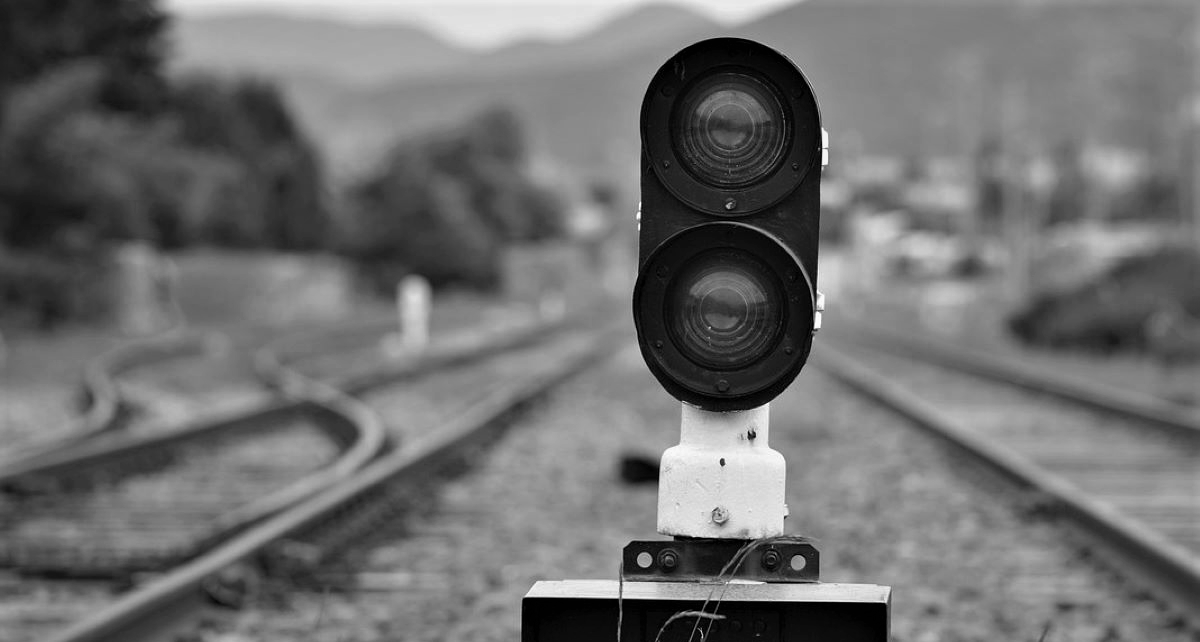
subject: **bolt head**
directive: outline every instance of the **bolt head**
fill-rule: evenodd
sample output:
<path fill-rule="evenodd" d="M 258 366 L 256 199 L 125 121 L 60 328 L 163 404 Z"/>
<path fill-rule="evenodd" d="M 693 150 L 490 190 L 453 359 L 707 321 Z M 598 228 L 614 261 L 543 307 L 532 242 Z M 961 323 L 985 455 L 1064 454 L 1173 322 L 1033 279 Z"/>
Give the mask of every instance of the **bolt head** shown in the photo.
<path fill-rule="evenodd" d="M 730 386 L 727 380 L 721 379 L 716 382 L 715 386 L 717 390 L 722 393 L 729 392 Z"/>
<path fill-rule="evenodd" d="M 730 198 L 725 201 L 724 208 L 728 211 L 732 211 L 737 207 L 737 203 L 735 199 Z"/>
<path fill-rule="evenodd" d="M 678 555 L 673 549 L 665 549 L 658 555 L 658 562 L 660 567 L 669 571 L 675 569 L 678 565 Z"/>
<path fill-rule="evenodd" d="M 721 525 L 727 522 L 729 518 L 729 512 L 724 506 L 719 506 L 714 508 L 711 514 L 712 521 L 717 524 Z"/>
<path fill-rule="evenodd" d="M 764 570 L 771 571 L 778 569 L 782 561 L 782 559 L 778 551 L 770 549 L 763 553 L 761 564 Z"/>

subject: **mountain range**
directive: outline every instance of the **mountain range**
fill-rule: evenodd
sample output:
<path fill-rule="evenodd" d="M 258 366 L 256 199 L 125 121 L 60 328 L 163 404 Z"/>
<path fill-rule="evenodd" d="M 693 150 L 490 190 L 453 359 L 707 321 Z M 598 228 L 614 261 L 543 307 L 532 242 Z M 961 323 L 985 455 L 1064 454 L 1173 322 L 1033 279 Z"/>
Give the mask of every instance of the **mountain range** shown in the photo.
<path fill-rule="evenodd" d="M 521 114 L 538 148 L 576 167 L 624 178 L 635 174 L 638 144 L 637 115 L 645 85 L 658 66 L 683 45 L 708 36 L 733 35 L 757 39 L 781 49 L 803 68 L 821 102 L 825 124 L 833 136 L 835 155 L 853 150 L 900 155 L 971 152 L 983 137 L 995 137 L 1033 147 L 1084 139 L 1169 152 L 1179 139 L 1180 115 L 1200 49 L 1200 6 L 1188 0 L 808 0 L 730 30 L 678 5 L 655 5 L 633 10 L 577 38 L 564 41 L 529 41 L 486 52 L 464 50 L 410 25 L 353 26 L 333 21 L 281 17 L 262 14 L 179 19 L 176 30 L 177 67 L 201 67 L 268 74 L 278 78 L 311 131 L 339 166 L 352 168 L 371 161 L 392 138 L 450 124 L 490 104 L 506 104 Z"/>

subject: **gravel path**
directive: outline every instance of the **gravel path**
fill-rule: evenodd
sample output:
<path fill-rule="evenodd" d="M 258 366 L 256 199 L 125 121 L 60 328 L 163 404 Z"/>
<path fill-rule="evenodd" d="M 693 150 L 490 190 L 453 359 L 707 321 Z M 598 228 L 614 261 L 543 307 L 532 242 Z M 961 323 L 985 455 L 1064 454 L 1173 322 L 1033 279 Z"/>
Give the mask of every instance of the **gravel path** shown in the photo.
<path fill-rule="evenodd" d="M 299 588 L 278 583 L 263 592 L 254 606 L 238 613 L 215 613 L 203 631 L 186 640 L 237 642 L 264 640 L 518 640 L 521 597 L 536 579 L 615 577 L 621 548 L 631 539 L 654 537 L 656 488 L 620 484 L 615 471 L 622 452 L 658 453 L 678 440 L 678 406 L 652 379 L 632 346 L 601 367 L 571 382 L 521 421 L 471 472 L 441 485 L 407 511 L 408 519 L 388 525 L 321 569 L 314 585 Z M 815 537 L 823 554 L 823 579 L 893 585 L 893 638 L 898 641 L 979 640 L 1088 641 L 1200 639 L 1063 542 L 1061 532 L 992 497 L 999 486 L 966 470 L 921 433 L 902 429 L 889 413 L 869 405 L 812 370 L 772 406 L 772 442 L 789 460 L 789 530 Z"/>

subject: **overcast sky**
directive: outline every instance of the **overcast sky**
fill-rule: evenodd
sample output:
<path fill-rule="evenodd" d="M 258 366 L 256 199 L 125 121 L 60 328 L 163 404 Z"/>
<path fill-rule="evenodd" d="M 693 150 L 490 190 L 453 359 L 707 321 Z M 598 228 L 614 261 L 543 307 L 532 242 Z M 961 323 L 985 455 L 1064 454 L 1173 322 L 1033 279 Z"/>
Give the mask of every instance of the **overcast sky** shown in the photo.
<path fill-rule="evenodd" d="M 423 25 L 455 43 L 478 48 L 487 48 L 529 36 L 564 38 L 578 34 L 621 11 L 648 3 L 652 0 L 522 0 L 165 0 L 168 9 L 189 14 L 266 10 L 304 15 L 319 15 L 355 21 L 391 20 L 412 22 Z M 753 18 L 775 8 L 789 4 L 796 0 L 673 0 L 674 3 L 692 7 L 723 23 L 734 24 Z"/>

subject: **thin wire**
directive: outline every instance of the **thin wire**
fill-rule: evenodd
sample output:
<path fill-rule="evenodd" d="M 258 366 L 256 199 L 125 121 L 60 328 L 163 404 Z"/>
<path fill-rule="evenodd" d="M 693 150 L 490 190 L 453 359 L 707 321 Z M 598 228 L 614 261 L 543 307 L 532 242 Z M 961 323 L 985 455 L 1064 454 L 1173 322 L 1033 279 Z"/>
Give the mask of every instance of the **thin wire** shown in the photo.
<path fill-rule="evenodd" d="M 621 642 L 623 623 L 623 589 L 624 567 L 624 560 L 623 557 L 619 567 L 618 580 L 619 584 L 618 597 L 618 615 L 616 637 L 616 642 Z"/>
<path fill-rule="evenodd" d="M 785 543 L 810 543 L 809 539 L 803 536 L 795 535 L 780 535 L 752 540 L 741 546 L 736 554 L 726 563 L 718 574 L 715 580 L 721 582 L 719 586 L 712 589 L 701 610 L 706 609 L 714 594 L 719 588 L 720 594 L 717 598 L 713 611 L 714 615 L 719 609 L 733 577 L 749 555 L 751 551 L 765 544 Z M 710 620 L 702 635 L 705 639 L 711 631 L 713 621 Z M 697 630 L 700 620 L 698 619 L 693 629 L 693 633 Z"/>
<path fill-rule="evenodd" d="M 753 540 L 741 546 L 737 552 L 722 568 L 714 580 L 720 582 L 722 577 L 729 575 L 720 585 L 721 595 L 716 602 L 713 613 L 715 614 L 720 607 L 725 592 L 734 574 L 754 547 L 763 542 L 766 538 Z M 706 609 L 718 587 L 713 587 L 702 606 L 701 611 Z M 708 625 L 701 634 L 702 639 L 706 638 L 711 631 L 712 621 L 709 621 Z M 699 629 L 700 619 L 698 618 L 688 639 Z"/>
<path fill-rule="evenodd" d="M 680 611 L 671 616 L 660 628 L 654 642 L 658 642 L 666 628 L 674 621 L 688 617 L 697 618 L 688 636 L 689 641 L 698 631 L 703 642 L 711 632 L 711 628 L 716 621 L 727 618 L 717 614 L 733 576 L 745 561 L 751 551 L 764 544 L 787 543 L 807 544 L 812 543 L 813 539 L 800 535 L 780 535 L 753 540 L 745 542 L 722 568 L 713 580 L 717 585 L 712 588 L 699 610 Z M 712 613 L 706 611 L 709 604 L 719 589 L 720 594 L 716 599 Z M 619 591 L 619 623 L 622 616 L 621 593 L 622 587 Z M 698 629 L 702 620 L 708 621 L 704 630 Z M 618 642 L 620 642 L 620 635 L 618 631 Z"/>
<path fill-rule="evenodd" d="M 659 635 L 654 636 L 654 642 L 659 642 L 659 638 L 662 637 L 662 631 L 666 631 L 674 620 L 686 618 L 696 618 L 696 624 L 700 624 L 700 620 L 705 619 L 710 620 L 709 626 L 716 620 L 725 619 L 725 616 L 719 616 L 715 613 L 707 613 L 702 610 L 700 611 L 678 611 L 669 618 L 659 627 Z M 708 636 L 704 631 L 700 631 L 700 641 L 704 642 Z M 695 634 L 696 630 L 694 627 L 691 634 Z M 691 640 L 691 635 L 689 635 L 687 640 Z"/>

